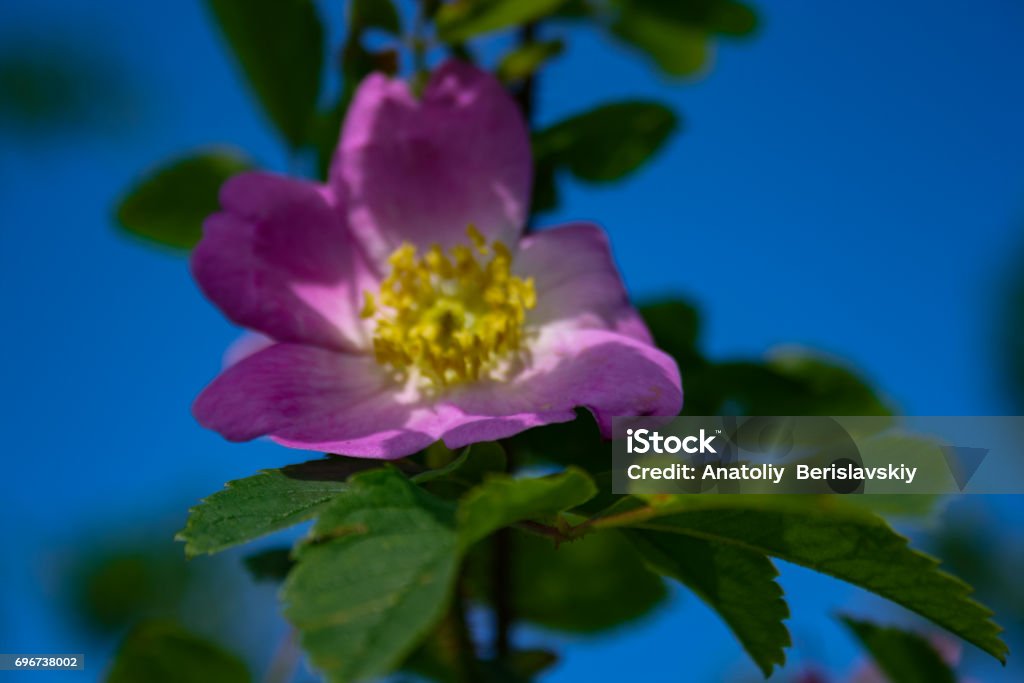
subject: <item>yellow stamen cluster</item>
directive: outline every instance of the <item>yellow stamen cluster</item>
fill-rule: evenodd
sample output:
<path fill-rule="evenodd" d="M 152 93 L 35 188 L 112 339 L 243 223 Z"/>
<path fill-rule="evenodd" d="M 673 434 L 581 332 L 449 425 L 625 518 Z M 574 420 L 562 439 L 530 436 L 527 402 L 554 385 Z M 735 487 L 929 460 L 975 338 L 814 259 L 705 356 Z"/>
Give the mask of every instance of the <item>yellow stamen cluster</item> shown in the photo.
<path fill-rule="evenodd" d="M 468 230 L 471 245 L 456 245 L 446 252 L 436 245 L 421 255 L 413 245 L 405 243 L 389 256 L 390 273 L 383 281 L 376 297 L 366 291 L 362 316 L 375 322 L 373 343 L 376 360 L 405 378 L 415 374 L 437 389 L 486 377 L 524 349 L 524 315 L 537 304 L 532 278 L 523 279 L 511 273 L 511 254 L 507 246 L 497 240 L 489 244 L 479 232 L 471 225 Z"/>

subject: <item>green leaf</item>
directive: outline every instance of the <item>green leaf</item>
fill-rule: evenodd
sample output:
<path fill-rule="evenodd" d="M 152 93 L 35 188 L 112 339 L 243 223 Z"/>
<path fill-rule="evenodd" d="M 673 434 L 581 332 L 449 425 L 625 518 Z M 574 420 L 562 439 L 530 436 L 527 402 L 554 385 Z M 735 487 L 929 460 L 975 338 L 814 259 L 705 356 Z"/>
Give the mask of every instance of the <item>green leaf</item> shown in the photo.
<path fill-rule="evenodd" d="M 841 620 L 868 651 L 890 683 L 955 683 L 956 677 L 952 669 L 946 664 L 933 646 L 924 638 L 914 633 L 891 627 L 884 627 L 844 615 Z"/>
<path fill-rule="evenodd" d="M 688 76 L 699 72 L 707 62 L 710 50 L 706 31 L 692 25 L 670 21 L 664 17 L 627 3 L 611 28 L 614 35 L 647 54 L 663 72 L 672 76 Z"/>
<path fill-rule="evenodd" d="M 206 683 L 216 681 L 220 683 L 247 683 L 251 678 L 245 664 L 232 654 L 170 622 L 150 621 L 136 627 L 126 638 L 117 651 L 113 664 L 106 679 L 107 683 Z"/>
<path fill-rule="evenodd" d="M 244 561 L 246 568 L 255 580 L 277 582 L 283 581 L 294 565 L 290 549 L 286 548 L 270 548 L 245 557 Z"/>
<path fill-rule="evenodd" d="M 370 28 L 376 28 L 398 36 L 402 31 L 401 20 L 393 2 L 389 0 L 350 0 L 348 7 L 349 14 L 348 23 L 349 27 Z"/>
<path fill-rule="evenodd" d="M 319 95 L 323 56 L 323 30 L 313 0 L 207 0 L 207 4 L 231 47 L 249 83 L 270 119 L 293 150 L 306 141 Z"/>
<path fill-rule="evenodd" d="M 561 39 L 541 42 L 532 42 L 517 46 L 503 57 L 496 70 L 496 74 L 504 83 L 513 83 L 524 80 L 531 76 L 542 66 L 552 58 L 561 54 L 564 50 L 565 44 Z"/>
<path fill-rule="evenodd" d="M 676 534 L 634 530 L 625 533 L 646 560 L 652 570 L 676 580 L 689 588 L 721 616 L 765 675 L 770 677 L 774 665 L 782 666 L 785 662 L 785 648 L 791 644 L 790 636 L 782 621 L 790 615 L 781 590 L 775 579 L 779 574 L 767 556 L 743 548 Z"/>
<path fill-rule="evenodd" d="M 592 182 L 604 182 L 616 180 L 634 171 L 654 155 L 678 127 L 677 116 L 667 107 L 656 102 L 636 100 L 606 104 L 585 113 L 574 116 L 536 134 L 533 141 L 534 151 L 539 163 L 552 163 L 565 167 L 579 179 Z"/>
<path fill-rule="evenodd" d="M 332 681 L 364 680 L 389 672 L 407 656 L 445 611 L 459 565 L 460 556 L 454 506 L 427 493 L 392 468 L 366 472 L 350 479 L 350 489 L 322 510 L 312 532 L 312 541 L 298 549 L 298 561 L 282 589 L 286 615 L 301 633 L 302 643 L 314 666 L 326 672 Z"/>
<path fill-rule="evenodd" d="M 468 546 L 501 528 L 522 520 L 550 516 L 584 503 L 596 494 L 596 487 L 588 475 L 578 468 L 569 468 L 565 472 L 545 477 L 516 479 L 506 476 L 493 476 L 467 494 L 460 504 L 458 514 L 460 533 L 463 543 Z"/>
<path fill-rule="evenodd" d="M 595 633 L 617 627 L 648 614 L 668 597 L 665 581 L 648 569 L 637 550 L 618 532 L 591 533 L 576 540 L 556 545 L 548 538 L 514 529 L 510 538 L 512 563 L 511 580 L 512 611 L 518 618 L 546 628 L 571 633 Z M 494 556 L 487 541 L 475 547 L 467 561 L 469 582 L 475 599 L 488 604 L 494 593 L 491 582 Z"/>
<path fill-rule="evenodd" d="M 116 211 L 116 220 L 123 229 L 151 241 L 177 248 L 191 249 L 202 237 L 202 222 L 219 208 L 218 193 L 223 181 L 251 166 L 240 153 L 225 150 L 198 153 L 173 162 L 153 172 L 132 188 L 121 201 Z"/>
<path fill-rule="evenodd" d="M 190 510 L 186 526 L 175 538 L 186 543 L 186 555 L 193 556 L 204 553 L 214 553 L 288 527 L 311 518 L 337 494 L 348 487 L 343 481 L 354 471 L 374 466 L 373 462 L 339 458 L 329 458 L 273 470 L 266 470 L 252 477 L 229 482 L 225 489 L 212 495 Z"/>
<path fill-rule="evenodd" d="M 648 506 L 622 512 L 635 503 L 626 498 L 616 514 L 598 527 L 623 525 L 654 531 L 678 533 L 713 542 L 729 544 L 805 566 L 869 590 L 915 612 L 986 651 L 1000 661 L 1005 661 L 1007 647 L 998 634 L 1002 631 L 990 618 L 993 612 L 968 597 L 972 589 L 962 581 L 938 569 L 938 561 L 908 547 L 906 539 L 895 532 L 883 519 L 866 512 L 838 505 L 832 498 L 804 500 L 778 496 L 752 497 L 725 496 L 687 497 L 651 497 Z"/>
<path fill-rule="evenodd" d="M 504 29 L 538 20 L 557 11 L 566 0 L 457 0 L 442 6 L 436 16 L 438 34 L 442 41 L 449 43 L 461 43 L 479 35 Z"/>
<path fill-rule="evenodd" d="M 456 458 L 444 466 L 418 474 L 411 479 L 432 493 L 446 499 L 458 498 L 467 491 L 482 482 L 488 474 L 504 472 L 507 462 L 504 450 L 497 442 L 481 442 L 469 446 Z M 430 448 L 437 448 L 437 443 Z"/>

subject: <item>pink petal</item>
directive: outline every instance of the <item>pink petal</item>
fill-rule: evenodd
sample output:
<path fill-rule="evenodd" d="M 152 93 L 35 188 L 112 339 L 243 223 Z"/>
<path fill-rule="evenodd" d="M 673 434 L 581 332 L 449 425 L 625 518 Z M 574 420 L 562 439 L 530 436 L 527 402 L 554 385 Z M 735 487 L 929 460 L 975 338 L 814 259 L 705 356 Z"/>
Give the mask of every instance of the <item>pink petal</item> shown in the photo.
<path fill-rule="evenodd" d="M 199 422 L 232 441 L 244 441 L 267 435 L 284 445 L 295 448 L 373 458 L 396 458 L 415 452 L 436 441 L 436 418 L 430 410 L 400 400 L 399 388 L 370 356 L 340 352 L 306 345 L 280 343 L 251 355 L 226 370 L 205 389 L 195 402 L 193 412 Z"/>
<path fill-rule="evenodd" d="M 220 191 L 223 211 L 210 217 L 204 225 L 204 236 L 191 257 L 192 272 L 204 293 L 234 322 L 282 341 L 306 342 L 333 348 L 363 348 L 366 344 L 364 327 L 358 316 L 365 290 L 376 286 L 357 244 L 345 226 L 345 219 L 332 190 L 311 183 L 266 173 L 244 173 L 229 180 Z"/>
<path fill-rule="evenodd" d="M 528 323 L 544 326 L 556 323 L 579 329 L 593 328 L 614 330 L 643 342 L 652 342 L 649 331 L 630 301 L 614 261 L 606 234 L 599 226 L 586 223 L 575 223 L 544 230 L 521 240 L 514 267 L 517 274 L 523 277 L 534 277 L 538 305 L 528 315 Z"/>
<path fill-rule="evenodd" d="M 572 330 L 552 327 L 545 331 L 532 349 L 533 363 L 531 368 L 509 383 L 490 382 L 468 387 L 445 399 L 460 415 L 450 423 L 443 436 L 446 445 L 455 448 L 473 442 L 507 437 L 534 426 L 571 420 L 576 406 L 587 407 L 595 416 L 604 436 L 610 437 L 612 416 L 677 415 L 682 407 L 682 388 L 678 369 L 673 359 L 653 346 L 623 334 L 602 330 Z"/>
<path fill-rule="evenodd" d="M 437 243 L 445 247 L 467 241 L 466 230 L 471 223 L 488 238 L 500 239 L 511 246 L 524 225 L 528 210 L 532 171 L 529 135 L 517 106 L 498 81 L 484 71 L 450 60 L 435 71 L 421 99 L 417 102 L 405 83 L 376 74 L 366 79 L 357 92 L 345 122 L 342 138 L 331 172 L 333 186 L 348 188 L 351 227 L 378 263 L 405 240 L 422 247 Z"/>

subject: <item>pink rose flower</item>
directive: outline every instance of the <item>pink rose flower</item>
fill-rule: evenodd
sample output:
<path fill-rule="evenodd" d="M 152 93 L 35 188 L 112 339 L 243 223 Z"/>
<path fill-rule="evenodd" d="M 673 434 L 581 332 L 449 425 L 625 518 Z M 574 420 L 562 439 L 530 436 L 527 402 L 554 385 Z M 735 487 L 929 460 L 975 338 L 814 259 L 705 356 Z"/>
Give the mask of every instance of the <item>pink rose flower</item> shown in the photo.
<path fill-rule="evenodd" d="M 222 211 L 208 218 L 190 266 L 201 289 L 232 321 L 264 336 L 204 390 L 193 405 L 197 421 L 234 442 L 266 436 L 288 447 L 389 460 L 411 454 L 441 438 L 450 448 L 507 437 L 531 427 L 574 419 L 574 407 L 586 406 L 607 436 L 612 415 L 677 415 L 683 398 L 676 362 L 652 345 L 649 332 L 628 300 L 601 228 L 579 222 L 525 236 L 532 172 L 529 134 L 515 103 L 492 76 L 454 60 L 437 69 L 419 100 L 404 82 L 375 74 L 364 81 L 352 102 L 326 185 L 257 171 L 231 178 L 221 190 Z"/>

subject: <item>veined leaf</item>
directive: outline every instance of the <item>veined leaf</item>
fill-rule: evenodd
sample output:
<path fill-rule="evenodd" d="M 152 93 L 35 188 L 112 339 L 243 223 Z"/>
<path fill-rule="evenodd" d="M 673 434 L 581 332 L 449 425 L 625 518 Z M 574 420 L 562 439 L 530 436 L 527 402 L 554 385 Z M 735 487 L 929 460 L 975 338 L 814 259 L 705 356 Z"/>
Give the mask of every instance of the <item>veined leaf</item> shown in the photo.
<path fill-rule="evenodd" d="M 113 664 L 106 679 L 107 683 L 206 683 L 216 680 L 220 683 L 248 683 L 251 679 L 245 664 L 232 654 L 170 622 L 150 621 L 136 627 L 125 639 L 115 656 Z"/>
<path fill-rule="evenodd" d="M 460 43 L 482 34 L 496 31 L 531 22 L 555 12 L 567 0 L 458 0 L 442 5 L 435 18 L 439 36 L 446 43 Z"/>
<path fill-rule="evenodd" d="M 637 503 L 627 501 L 598 528 L 621 526 L 685 535 L 717 543 L 728 544 L 798 564 L 860 586 L 917 613 L 984 650 L 1000 661 L 1005 661 L 1007 647 L 999 636 L 1002 629 L 991 620 L 992 611 L 969 598 L 972 589 L 964 582 L 938 569 L 938 561 L 908 547 L 907 540 L 896 532 L 880 517 L 855 509 L 836 506 L 834 501 L 805 501 L 782 497 L 741 497 L 737 496 L 669 497 L 651 497 L 647 506 L 628 509 Z"/>
<path fill-rule="evenodd" d="M 299 523 L 311 518 L 338 493 L 346 489 L 344 481 L 353 470 L 374 464 L 338 458 L 330 458 L 274 470 L 266 470 L 254 476 L 229 482 L 225 489 L 212 495 L 190 510 L 186 526 L 175 538 L 186 543 L 187 556 L 217 552 Z"/>
<path fill-rule="evenodd" d="M 293 150 L 306 142 L 319 94 L 323 57 L 323 30 L 313 0 L 207 0 L 207 4 L 231 47 L 249 83 L 270 119 Z"/>
<path fill-rule="evenodd" d="M 287 618 L 301 631 L 302 642 L 314 665 L 325 672 L 332 681 L 362 680 L 385 674 L 402 662 L 445 611 L 460 561 L 460 549 L 455 524 L 455 507 L 421 489 L 393 469 L 380 469 L 352 477 L 349 490 L 321 511 L 313 530 L 312 541 L 299 549 L 297 564 L 289 575 L 283 590 Z"/>
<path fill-rule="evenodd" d="M 202 237 L 202 222 L 219 208 L 218 195 L 220 187 L 228 178 L 250 167 L 249 162 L 239 153 L 229 150 L 218 150 L 198 153 L 175 161 L 149 174 L 133 187 L 121 201 L 116 212 L 116 220 L 122 228 L 145 239 L 179 249 L 191 249 Z"/>
<path fill-rule="evenodd" d="M 775 580 L 778 574 L 769 557 L 740 547 L 677 534 L 627 529 L 626 535 L 634 544 L 652 570 L 676 580 L 689 588 L 721 616 L 767 678 L 775 665 L 785 664 L 785 648 L 792 643 L 783 621 L 790 615 L 782 590 Z"/>
<path fill-rule="evenodd" d="M 891 627 L 885 627 L 845 616 L 841 619 L 847 627 L 868 651 L 888 680 L 892 683 L 956 683 L 956 677 L 953 671 L 936 650 L 926 639 L 914 633 Z"/>
<path fill-rule="evenodd" d="M 457 457 L 446 465 L 415 475 L 411 480 L 423 486 L 432 493 L 446 499 L 456 499 L 478 484 L 488 475 L 503 472 L 507 462 L 504 449 L 497 442 L 481 442 L 469 446 Z M 439 442 L 430 448 L 443 447 Z"/>
<path fill-rule="evenodd" d="M 603 182 L 616 180 L 636 170 L 659 150 L 678 126 L 677 116 L 668 107 L 656 102 L 636 100 L 607 104 L 564 120 L 534 135 L 533 144 L 538 163 L 553 163 L 566 168 L 578 178 L 592 182 Z"/>
<path fill-rule="evenodd" d="M 584 503 L 596 494 L 596 487 L 588 475 L 580 469 L 572 467 L 562 473 L 545 477 L 516 479 L 506 476 L 491 477 L 468 493 L 459 505 L 458 516 L 461 537 L 465 545 L 470 545 L 500 528 L 527 519 L 549 516 Z"/>

